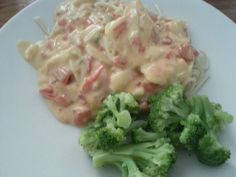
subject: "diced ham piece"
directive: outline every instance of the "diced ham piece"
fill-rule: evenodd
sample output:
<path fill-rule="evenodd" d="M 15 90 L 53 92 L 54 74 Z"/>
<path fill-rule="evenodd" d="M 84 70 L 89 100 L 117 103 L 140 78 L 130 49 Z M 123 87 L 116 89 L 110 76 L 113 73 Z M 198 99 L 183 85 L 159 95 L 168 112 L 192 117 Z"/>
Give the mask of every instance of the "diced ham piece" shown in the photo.
<path fill-rule="evenodd" d="M 193 60 L 198 54 L 198 52 L 188 43 L 186 44 L 182 44 L 179 48 L 179 53 L 180 57 L 181 57 L 186 60 Z"/>
<path fill-rule="evenodd" d="M 145 92 L 146 92 L 153 93 L 151 92 L 158 91 L 156 90 L 160 88 L 159 85 L 151 83 L 143 83 L 142 86 L 144 88 Z"/>
<path fill-rule="evenodd" d="M 174 57 L 174 53 L 171 51 L 169 51 L 165 56 L 166 59 L 170 59 Z"/>
<path fill-rule="evenodd" d="M 60 19 L 62 20 L 58 21 L 58 25 L 61 27 L 65 27 L 67 24 L 67 20 L 65 19 Z"/>
<path fill-rule="evenodd" d="M 114 64 L 119 67 L 123 67 L 127 65 L 127 61 L 120 56 L 118 55 L 119 56 L 115 56 L 113 60 L 114 60 Z"/>
<path fill-rule="evenodd" d="M 52 87 L 52 86 L 49 85 L 49 86 L 44 87 L 39 90 L 41 91 L 39 91 L 41 95 L 45 98 L 50 100 L 54 99 L 55 95 L 54 97 L 54 91 Z"/>
<path fill-rule="evenodd" d="M 100 65 L 94 72 L 95 73 L 93 73 L 83 82 L 81 87 L 82 89 L 82 91 L 86 92 L 91 90 L 93 83 L 98 80 L 98 79 L 102 72 L 104 68 L 104 65 Z"/>
<path fill-rule="evenodd" d="M 71 104 L 72 103 L 72 99 L 71 101 L 70 98 L 64 94 L 58 96 L 57 95 L 54 99 L 55 102 L 60 105 L 65 107 Z"/>
<path fill-rule="evenodd" d="M 64 84 L 69 84 L 71 80 L 72 76 L 72 72 L 64 67 L 59 67 L 59 69 L 58 67 L 54 73 L 53 73 L 55 78 L 59 81 Z"/>
<path fill-rule="evenodd" d="M 84 127 L 89 121 L 91 118 L 91 110 L 89 108 L 85 107 L 80 107 L 78 108 L 73 111 L 74 115 L 74 124 L 80 127 Z"/>
<path fill-rule="evenodd" d="M 167 36 L 168 37 L 163 38 L 162 43 L 162 44 L 167 45 L 173 44 L 171 43 L 173 42 L 171 38 Z"/>
<path fill-rule="evenodd" d="M 146 49 L 141 40 L 139 37 L 135 37 L 132 42 L 133 45 L 137 47 L 138 47 L 138 52 L 140 53 L 144 53 Z"/>
<path fill-rule="evenodd" d="M 85 26 L 88 26 L 92 24 L 93 22 L 89 17 L 85 17 L 80 20 L 82 20 L 82 24 Z"/>
<path fill-rule="evenodd" d="M 92 72 L 93 62 L 94 62 L 93 58 L 89 58 L 85 61 L 86 63 L 87 74 L 90 74 Z"/>
<path fill-rule="evenodd" d="M 119 38 L 122 33 L 128 28 L 128 22 L 126 21 L 124 21 L 121 23 L 112 30 L 115 32 L 115 37 L 118 38 Z"/>

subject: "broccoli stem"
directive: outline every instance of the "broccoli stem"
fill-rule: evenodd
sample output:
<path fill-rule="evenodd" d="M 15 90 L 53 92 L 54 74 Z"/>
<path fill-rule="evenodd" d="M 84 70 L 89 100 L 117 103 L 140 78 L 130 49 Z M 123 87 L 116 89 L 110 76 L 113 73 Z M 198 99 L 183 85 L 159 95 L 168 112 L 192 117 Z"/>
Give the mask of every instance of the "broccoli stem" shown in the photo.
<path fill-rule="evenodd" d="M 214 111 L 213 106 L 209 100 L 208 97 L 204 96 L 201 97 L 201 98 L 203 106 L 204 114 L 206 116 L 202 116 L 205 117 L 206 121 L 205 119 L 206 124 L 208 119 L 212 119 L 214 114 Z"/>
<path fill-rule="evenodd" d="M 197 157 L 200 162 L 207 165 L 212 166 L 218 166 L 222 164 L 227 160 L 230 158 L 230 151 L 224 147 L 219 143 L 217 139 L 213 133 L 207 133 L 199 142 L 199 146 L 197 150 Z"/>
<path fill-rule="evenodd" d="M 147 127 L 147 122 L 144 120 L 136 120 L 132 122 L 128 130 L 129 131 L 140 128 L 144 128 Z"/>
<path fill-rule="evenodd" d="M 189 107 L 186 103 L 182 102 L 183 103 L 179 103 L 179 104 L 172 107 L 172 112 L 176 114 L 181 118 L 187 118 L 185 117 L 189 114 L 190 110 Z"/>
<path fill-rule="evenodd" d="M 148 132 L 146 131 L 142 128 L 137 128 L 139 129 L 134 129 L 132 132 L 132 138 L 135 143 L 148 142 L 157 140 L 159 138 L 164 136 L 163 134 L 155 132 Z"/>
<path fill-rule="evenodd" d="M 123 110 L 125 111 L 122 111 L 116 114 L 117 120 L 117 124 L 118 126 L 126 129 L 129 128 L 132 121 L 132 119 L 130 114 L 127 110 Z"/>
<path fill-rule="evenodd" d="M 102 167 L 102 166 L 107 164 L 111 164 L 116 166 L 121 170 L 122 174 L 123 177 L 143 177 L 142 173 L 139 170 L 136 164 L 132 158 L 121 155 L 111 154 L 105 152 L 101 152 L 97 154 L 93 157 L 93 163 L 94 167 Z"/>
<path fill-rule="evenodd" d="M 114 164 L 118 169 L 119 167 L 120 172 L 121 170 L 122 176 L 123 177 L 128 177 L 128 172 L 126 168 L 123 167 L 125 166 L 121 165 L 123 164 L 119 162 L 115 162 Z"/>

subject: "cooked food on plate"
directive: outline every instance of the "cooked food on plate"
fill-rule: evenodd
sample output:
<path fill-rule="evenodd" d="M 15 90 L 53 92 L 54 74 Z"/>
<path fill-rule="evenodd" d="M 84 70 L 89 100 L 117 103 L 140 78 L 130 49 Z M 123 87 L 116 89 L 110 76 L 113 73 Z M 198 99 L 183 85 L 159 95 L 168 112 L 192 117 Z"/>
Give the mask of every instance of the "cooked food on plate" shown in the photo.
<path fill-rule="evenodd" d="M 201 163 L 211 166 L 217 166 L 226 162 L 230 157 L 230 150 L 222 145 L 218 140 L 218 136 L 223 130 L 225 126 L 233 121 L 233 116 L 223 111 L 221 105 L 213 102 L 206 96 L 194 96 L 195 92 L 201 87 L 208 78 L 207 72 L 208 66 L 206 55 L 192 46 L 186 24 L 182 21 L 173 20 L 146 10 L 140 1 L 125 2 L 121 1 L 69 0 L 62 3 L 57 9 L 55 15 L 55 26 L 45 39 L 34 43 L 23 41 L 19 43 L 18 47 L 25 59 L 38 71 L 39 85 L 39 91 L 53 113 L 60 121 L 81 127 L 86 127 L 80 135 L 80 144 L 92 159 L 94 167 L 100 167 L 107 164 L 114 165 L 120 169 L 123 177 L 166 177 L 176 160 L 176 155 L 179 149 L 184 149 L 190 154 L 194 154 Z"/>
<path fill-rule="evenodd" d="M 61 4 L 57 9 L 55 15 L 55 25 L 52 31 L 46 38 L 41 41 L 34 43 L 24 41 L 19 44 L 19 47 L 22 52 L 25 59 L 38 71 L 39 83 L 39 90 L 41 94 L 47 102 L 50 109 L 59 120 L 63 122 L 79 126 L 85 126 L 89 121 L 93 120 L 101 103 L 106 96 L 113 92 L 127 92 L 133 95 L 138 99 L 139 103 L 145 107 L 147 96 L 164 88 L 174 82 L 178 81 L 184 86 L 191 84 L 194 79 L 194 69 L 199 53 L 191 44 L 190 37 L 184 22 L 164 18 L 148 11 L 142 5 L 140 1 L 135 1 L 131 3 L 127 3 L 120 1 L 103 2 L 74 0 L 70 0 Z"/>

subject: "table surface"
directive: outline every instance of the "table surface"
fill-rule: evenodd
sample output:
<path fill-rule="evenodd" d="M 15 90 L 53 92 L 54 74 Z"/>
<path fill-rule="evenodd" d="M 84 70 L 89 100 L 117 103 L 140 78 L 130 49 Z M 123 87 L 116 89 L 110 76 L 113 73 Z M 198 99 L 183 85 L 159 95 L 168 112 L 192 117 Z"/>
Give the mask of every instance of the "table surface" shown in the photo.
<path fill-rule="evenodd" d="M 36 0 L 0 0 L 0 27 L 4 25 L 10 18 L 26 6 Z M 217 8 L 225 14 L 235 22 L 236 22 L 236 0 L 204 0 L 211 4 L 215 7 Z"/>

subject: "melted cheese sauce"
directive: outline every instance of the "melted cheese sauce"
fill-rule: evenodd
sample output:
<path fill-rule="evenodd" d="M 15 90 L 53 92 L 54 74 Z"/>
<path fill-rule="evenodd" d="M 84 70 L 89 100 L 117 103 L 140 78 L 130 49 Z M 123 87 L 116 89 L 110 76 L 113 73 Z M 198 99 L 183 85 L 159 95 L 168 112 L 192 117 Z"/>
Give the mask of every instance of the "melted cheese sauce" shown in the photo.
<path fill-rule="evenodd" d="M 165 87 L 174 82 L 178 81 L 185 85 L 191 77 L 192 65 L 198 54 L 198 53 L 191 45 L 187 30 L 184 22 L 162 18 L 148 12 L 139 1 L 128 3 L 117 1 L 107 3 L 95 2 L 95 0 L 69 0 L 60 5 L 57 9 L 55 15 L 55 24 L 54 28 L 47 38 L 36 43 L 31 43 L 23 41 L 19 44 L 19 48 L 25 59 L 38 71 L 40 92 L 42 96 L 46 99 L 50 109 L 60 121 L 79 126 L 83 126 L 94 117 L 103 100 L 109 93 L 122 91 L 132 93 L 142 104 L 148 95 L 152 93 L 157 92 L 160 88 Z"/>

